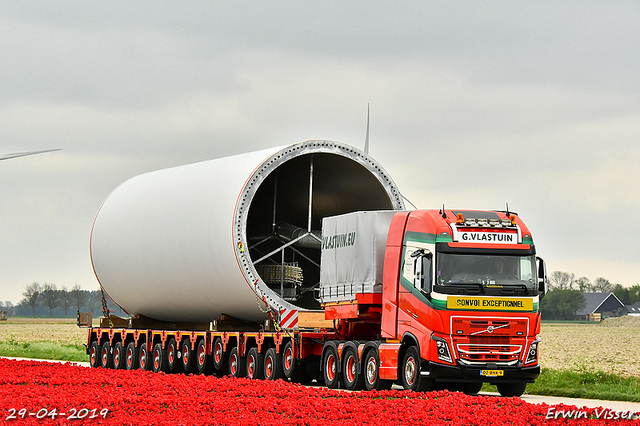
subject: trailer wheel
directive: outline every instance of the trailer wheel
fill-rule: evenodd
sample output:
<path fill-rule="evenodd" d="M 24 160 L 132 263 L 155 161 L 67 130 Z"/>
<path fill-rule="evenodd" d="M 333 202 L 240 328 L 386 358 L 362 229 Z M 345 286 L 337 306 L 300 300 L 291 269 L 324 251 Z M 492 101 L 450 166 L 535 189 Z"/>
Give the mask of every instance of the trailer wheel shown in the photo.
<path fill-rule="evenodd" d="M 212 356 L 214 369 L 218 372 L 219 375 L 224 375 L 227 371 L 228 364 L 227 361 L 228 353 L 224 351 L 224 346 L 221 337 L 218 336 L 214 339 Z"/>
<path fill-rule="evenodd" d="M 302 383 L 305 371 L 305 366 L 301 363 L 297 362 L 294 356 L 293 346 L 293 342 L 289 341 L 285 346 L 282 357 L 283 365 L 283 372 L 285 377 L 289 379 L 294 383 Z"/>
<path fill-rule="evenodd" d="M 193 352 L 191 348 L 191 341 L 187 338 L 182 341 L 181 350 L 182 365 L 185 373 L 191 373 L 195 371 L 195 362 L 193 359 Z"/>
<path fill-rule="evenodd" d="M 258 353 L 258 349 L 256 347 L 252 347 L 247 353 L 246 364 L 247 371 L 246 377 L 250 379 L 263 379 L 264 377 L 263 354 Z"/>
<path fill-rule="evenodd" d="M 201 374 L 211 374 L 214 368 L 213 363 L 212 356 L 206 354 L 206 343 L 205 339 L 199 339 L 197 347 L 196 358 L 196 363 L 198 370 Z"/>
<path fill-rule="evenodd" d="M 99 356 L 100 351 L 99 347 L 98 342 L 94 340 L 91 344 L 90 347 L 89 353 L 90 357 L 90 365 L 93 369 L 94 368 L 100 367 Z"/>
<path fill-rule="evenodd" d="M 345 388 L 349 390 L 360 390 L 364 389 L 364 377 L 359 362 L 357 352 L 353 347 L 349 347 L 343 352 L 342 369 L 342 377 Z"/>
<path fill-rule="evenodd" d="M 132 341 L 127 344 L 125 354 L 125 368 L 128 370 L 133 370 L 137 368 L 138 356 L 138 349 L 133 341 Z"/>
<path fill-rule="evenodd" d="M 111 368 L 111 347 L 108 341 L 102 344 L 100 352 L 100 363 L 102 368 Z"/>
<path fill-rule="evenodd" d="M 282 379 L 284 375 L 282 368 L 282 362 L 281 355 L 276 352 L 275 348 L 270 348 L 265 352 L 264 365 L 264 375 L 265 379 L 269 380 L 273 380 Z"/>
<path fill-rule="evenodd" d="M 168 366 L 167 357 L 165 352 L 162 347 L 162 343 L 158 342 L 154 346 L 152 354 L 153 358 L 152 363 L 152 370 L 156 373 L 161 372 L 165 372 L 168 370 Z"/>
<path fill-rule="evenodd" d="M 125 365 L 125 360 L 124 349 L 122 344 L 119 340 L 114 346 L 112 360 L 113 358 L 113 369 L 124 369 Z"/>
<path fill-rule="evenodd" d="M 364 379 L 366 390 L 381 390 L 390 389 L 394 381 L 380 379 L 379 370 L 379 366 L 380 364 L 378 351 L 375 347 L 368 350 L 364 360 Z"/>
<path fill-rule="evenodd" d="M 150 366 L 151 364 L 146 341 L 142 341 L 138 349 L 138 368 L 141 370 L 150 370 Z"/>
<path fill-rule="evenodd" d="M 239 355 L 237 345 L 231 349 L 229 356 L 229 373 L 231 377 L 240 378 L 246 376 L 245 359 Z"/>
<path fill-rule="evenodd" d="M 520 397 L 524 392 L 526 387 L 526 383 L 497 383 L 496 385 L 499 392 L 501 396 L 506 397 L 511 397 L 515 396 Z"/>
<path fill-rule="evenodd" d="M 167 344 L 166 355 L 167 361 L 168 371 L 174 373 L 178 373 L 182 371 L 181 353 L 176 342 L 175 338 L 171 337 Z"/>
<path fill-rule="evenodd" d="M 324 353 L 322 367 L 325 386 L 331 389 L 338 389 L 340 380 L 339 379 L 338 365 L 339 361 L 337 352 L 334 346 L 328 345 Z"/>
<path fill-rule="evenodd" d="M 401 384 L 405 390 L 420 391 L 430 390 L 430 380 L 420 375 L 421 358 L 417 346 L 410 346 L 406 351 L 403 358 L 402 367 L 400 374 Z"/>

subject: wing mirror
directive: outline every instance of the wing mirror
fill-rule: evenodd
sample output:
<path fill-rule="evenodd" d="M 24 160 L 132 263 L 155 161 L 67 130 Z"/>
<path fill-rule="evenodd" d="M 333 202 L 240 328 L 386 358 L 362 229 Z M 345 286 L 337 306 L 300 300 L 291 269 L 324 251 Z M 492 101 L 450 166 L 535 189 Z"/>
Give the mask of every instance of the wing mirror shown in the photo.
<path fill-rule="evenodd" d="M 545 262 L 541 257 L 536 257 L 538 269 L 538 289 L 539 295 L 540 301 L 548 291 L 548 282 L 546 266 Z"/>

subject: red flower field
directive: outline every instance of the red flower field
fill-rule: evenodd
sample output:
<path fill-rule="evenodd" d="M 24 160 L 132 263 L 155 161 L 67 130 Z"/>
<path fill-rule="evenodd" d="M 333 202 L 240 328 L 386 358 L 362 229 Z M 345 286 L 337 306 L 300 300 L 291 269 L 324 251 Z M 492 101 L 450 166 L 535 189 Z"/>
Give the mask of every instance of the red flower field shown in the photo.
<path fill-rule="evenodd" d="M 141 371 L 91 369 L 67 364 L 0 359 L 0 405 L 2 424 L 70 424 L 201 425 L 205 424 L 246 425 L 298 424 L 302 425 L 361 424 L 531 425 L 554 424 L 640 424 L 637 420 L 625 420 L 620 413 L 598 409 L 578 410 L 574 407 L 527 404 L 523 399 L 465 395 L 461 393 L 444 391 L 421 393 L 394 390 L 377 392 L 342 392 L 322 388 L 306 387 L 281 381 L 273 382 L 191 375 L 171 375 Z M 574 412 L 579 418 L 567 419 L 562 413 L 555 420 L 552 413 Z"/>

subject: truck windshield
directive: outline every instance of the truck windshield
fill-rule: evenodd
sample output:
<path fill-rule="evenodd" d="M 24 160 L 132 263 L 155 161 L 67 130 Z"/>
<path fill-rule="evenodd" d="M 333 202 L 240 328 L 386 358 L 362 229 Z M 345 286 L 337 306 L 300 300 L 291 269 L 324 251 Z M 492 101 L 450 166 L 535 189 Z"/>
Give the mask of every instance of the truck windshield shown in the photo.
<path fill-rule="evenodd" d="M 443 286 L 452 286 L 464 284 L 480 284 L 484 286 L 495 285 L 507 286 L 514 285 L 534 289 L 537 281 L 535 256 L 530 255 L 524 256 L 513 256 L 439 253 L 437 259 L 437 273 L 436 284 Z"/>

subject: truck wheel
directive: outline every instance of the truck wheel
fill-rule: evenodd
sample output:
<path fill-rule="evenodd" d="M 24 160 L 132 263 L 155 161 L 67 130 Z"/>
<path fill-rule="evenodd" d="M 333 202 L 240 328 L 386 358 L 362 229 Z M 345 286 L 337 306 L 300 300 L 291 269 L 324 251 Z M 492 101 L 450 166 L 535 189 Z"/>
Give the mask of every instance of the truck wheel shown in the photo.
<path fill-rule="evenodd" d="M 213 363 L 212 356 L 206 354 L 206 341 L 203 339 L 199 339 L 197 347 L 196 358 L 196 363 L 198 370 L 201 374 L 211 374 L 214 368 Z"/>
<path fill-rule="evenodd" d="M 294 356 L 293 347 L 293 342 L 289 341 L 285 346 L 282 357 L 283 365 L 283 372 L 285 377 L 289 379 L 294 383 L 300 383 L 302 380 L 304 371 L 304 367 L 301 363 L 297 363 Z"/>
<path fill-rule="evenodd" d="M 100 354 L 100 363 L 102 368 L 111 368 L 111 347 L 109 343 L 110 342 L 104 342 L 101 347 Z"/>
<path fill-rule="evenodd" d="M 221 337 L 215 337 L 213 345 L 213 365 L 215 369 L 219 375 L 224 375 L 227 371 L 228 364 L 227 361 L 228 353 L 224 351 L 224 346 Z"/>
<path fill-rule="evenodd" d="M 138 349 L 138 368 L 141 370 L 150 370 L 150 364 L 151 366 L 150 358 L 147 347 L 147 344 L 144 340 L 140 345 Z"/>
<path fill-rule="evenodd" d="M 378 351 L 375 347 L 368 350 L 364 360 L 364 379 L 366 390 L 381 390 L 390 389 L 394 381 L 380 379 L 379 370 L 379 363 L 380 365 Z"/>
<path fill-rule="evenodd" d="M 112 358 L 113 360 L 113 369 L 124 369 L 125 365 L 125 356 L 123 347 L 122 342 L 118 342 L 114 345 Z"/>
<path fill-rule="evenodd" d="M 94 368 L 100 367 L 99 356 L 100 351 L 99 346 L 97 341 L 93 341 L 90 346 L 89 354 L 90 356 L 90 365 L 93 369 Z"/>
<path fill-rule="evenodd" d="M 275 348 L 270 348 L 265 352 L 264 365 L 264 375 L 265 379 L 269 380 L 273 380 L 282 379 L 284 375 L 282 368 L 282 362 L 281 355 L 276 352 Z"/>
<path fill-rule="evenodd" d="M 334 346 L 328 345 L 324 353 L 322 367 L 325 386 L 331 389 L 337 389 L 339 386 L 339 377 L 338 366 L 339 360 L 337 352 Z"/>
<path fill-rule="evenodd" d="M 472 382 L 470 383 L 462 383 L 458 384 L 458 389 L 462 392 L 469 395 L 473 395 L 477 394 L 481 390 L 483 383 L 481 382 Z"/>
<path fill-rule="evenodd" d="M 185 373 L 191 373 L 195 371 L 195 362 L 193 359 L 193 352 L 191 348 L 191 341 L 187 338 L 182 341 L 181 352 L 182 363 L 183 369 Z"/>
<path fill-rule="evenodd" d="M 166 353 L 162 347 L 162 343 L 155 343 L 152 354 L 153 358 L 152 363 L 152 369 L 154 373 L 162 372 L 166 372 L 168 369 L 168 365 Z"/>
<path fill-rule="evenodd" d="M 252 347 L 247 353 L 247 366 L 246 364 L 247 371 L 246 377 L 250 379 L 263 379 L 264 377 L 263 354 L 258 353 L 257 347 Z"/>
<path fill-rule="evenodd" d="M 133 370 L 137 368 L 138 354 L 138 349 L 133 341 L 132 341 L 127 344 L 125 354 L 125 368 L 128 370 Z"/>
<path fill-rule="evenodd" d="M 498 383 L 496 386 L 501 396 L 506 397 L 511 397 L 515 396 L 520 397 L 524 392 L 526 387 L 526 383 Z"/>
<path fill-rule="evenodd" d="M 229 366 L 228 370 L 231 377 L 240 378 L 246 376 L 245 359 L 239 355 L 237 345 L 231 349 L 229 356 Z"/>
<path fill-rule="evenodd" d="M 350 347 L 343 352 L 342 369 L 342 377 L 345 388 L 349 390 L 360 390 L 364 389 L 364 377 L 359 364 L 357 352 L 354 348 Z"/>
<path fill-rule="evenodd" d="M 417 346 L 411 346 L 406 351 L 403 358 L 402 369 L 400 372 L 402 386 L 405 390 L 420 391 L 430 390 L 430 384 L 427 378 L 421 376 L 420 371 L 421 360 Z"/>
<path fill-rule="evenodd" d="M 178 348 L 175 338 L 172 337 L 168 340 L 166 354 L 167 352 L 167 361 L 168 371 L 173 373 L 177 373 L 181 372 L 182 368 L 182 363 L 180 357 L 181 353 Z"/>

